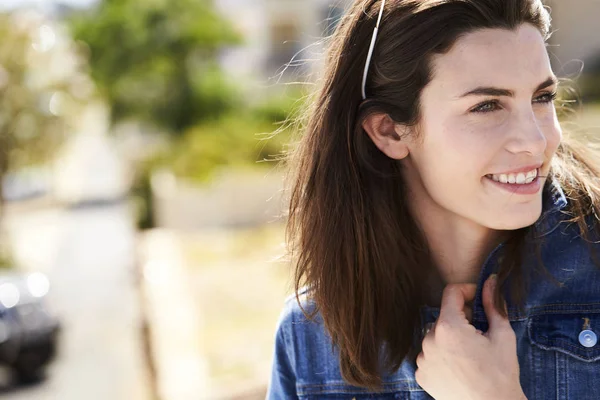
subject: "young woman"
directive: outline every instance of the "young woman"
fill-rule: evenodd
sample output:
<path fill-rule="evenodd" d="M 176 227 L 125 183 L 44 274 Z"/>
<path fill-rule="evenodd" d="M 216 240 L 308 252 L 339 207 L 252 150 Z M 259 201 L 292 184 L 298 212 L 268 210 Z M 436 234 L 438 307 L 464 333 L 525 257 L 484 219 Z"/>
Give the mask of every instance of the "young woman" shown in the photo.
<path fill-rule="evenodd" d="M 598 399 L 600 394 L 600 273 L 595 256 L 600 230 L 598 221 L 600 198 L 597 159 L 560 129 L 554 102 L 558 87 L 544 42 L 550 36 L 550 15 L 539 0 L 354 0 L 331 39 L 320 89 L 315 93 L 301 139 L 291 159 L 292 186 L 287 238 L 294 262 L 296 295 L 287 299 L 277 330 L 269 399 L 495 399 Z"/>

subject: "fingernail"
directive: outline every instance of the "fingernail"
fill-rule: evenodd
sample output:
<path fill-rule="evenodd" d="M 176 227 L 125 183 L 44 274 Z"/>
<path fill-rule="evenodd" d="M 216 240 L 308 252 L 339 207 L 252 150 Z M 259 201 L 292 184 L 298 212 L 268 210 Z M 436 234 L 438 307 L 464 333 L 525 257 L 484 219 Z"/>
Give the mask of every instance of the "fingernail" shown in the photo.
<path fill-rule="evenodd" d="M 492 288 L 495 288 L 497 281 L 497 274 L 495 273 L 493 274 L 491 274 L 489 280 L 490 278 L 490 284 Z"/>

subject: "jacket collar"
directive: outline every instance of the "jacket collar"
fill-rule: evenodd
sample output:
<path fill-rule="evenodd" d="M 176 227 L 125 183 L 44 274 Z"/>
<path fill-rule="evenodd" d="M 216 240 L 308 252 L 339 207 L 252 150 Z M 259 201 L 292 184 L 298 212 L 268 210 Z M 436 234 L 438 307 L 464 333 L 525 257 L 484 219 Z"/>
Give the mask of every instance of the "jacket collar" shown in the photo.
<path fill-rule="evenodd" d="M 562 210 L 567 206 L 568 202 L 564 192 L 559 182 L 555 177 L 551 177 L 545 184 L 543 188 L 542 201 L 542 212 L 539 219 L 534 224 L 537 233 L 536 237 L 545 236 L 557 228 L 560 223 L 561 215 L 566 213 Z"/>

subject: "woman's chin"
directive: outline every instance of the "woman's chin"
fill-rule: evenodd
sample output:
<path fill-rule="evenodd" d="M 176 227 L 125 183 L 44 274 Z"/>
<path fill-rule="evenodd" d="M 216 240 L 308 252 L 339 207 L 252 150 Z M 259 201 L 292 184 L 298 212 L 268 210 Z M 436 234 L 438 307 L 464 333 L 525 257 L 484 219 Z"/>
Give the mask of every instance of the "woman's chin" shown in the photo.
<path fill-rule="evenodd" d="M 502 230 L 514 230 L 519 229 L 533 225 L 539 218 L 541 214 L 541 207 L 537 207 L 533 210 L 529 211 L 524 210 L 524 212 L 518 213 L 513 212 L 511 213 L 499 213 L 494 215 L 493 222 L 488 226 L 493 229 Z"/>

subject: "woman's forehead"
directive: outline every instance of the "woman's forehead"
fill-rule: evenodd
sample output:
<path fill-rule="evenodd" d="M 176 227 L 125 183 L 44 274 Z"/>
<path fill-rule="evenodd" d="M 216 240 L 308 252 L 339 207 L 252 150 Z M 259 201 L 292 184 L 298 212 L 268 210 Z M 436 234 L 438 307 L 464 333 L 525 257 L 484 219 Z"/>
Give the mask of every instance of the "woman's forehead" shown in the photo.
<path fill-rule="evenodd" d="M 453 97 L 457 97 L 470 90 L 479 87 L 491 86 L 504 88 L 518 93 L 527 90 L 531 93 L 542 81 L 553 75 L 544 40 L 542 36 L 534 26 L 525 24 L 515 30 L 497 29 L 488 29 L 472 32 L 461 37 L 447 53 L 434 56 L 432 62 L 433 75 L 431 85 Z"/>

